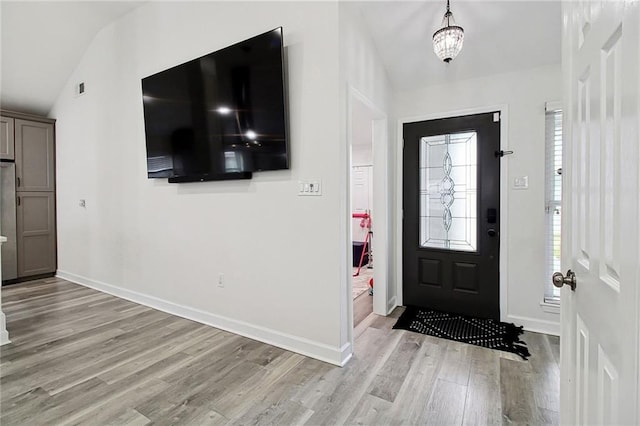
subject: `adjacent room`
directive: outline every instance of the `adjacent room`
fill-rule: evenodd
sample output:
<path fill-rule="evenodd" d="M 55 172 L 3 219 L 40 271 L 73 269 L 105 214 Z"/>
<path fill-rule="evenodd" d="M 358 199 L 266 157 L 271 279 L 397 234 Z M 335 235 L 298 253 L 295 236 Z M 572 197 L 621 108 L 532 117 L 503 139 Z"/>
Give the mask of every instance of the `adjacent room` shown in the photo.
<path fill-rule="evenodd" d="M 0 420 L 3 425 L 42 424 L 279 424 L 637 424 L 640 395 L 640 171 L 640 3 L 538 0 L 312 1 L 54 1 L 0 1 L 0 279 Z"/>
<path fill-rule="evenodd" d="M 352 260 L 353 271 L 352 288 L 354 303 L 354 327 L 373 311 L 373 266 L 373 222 L 374 218 L 373 205 L 374 192 L 373 187 L 373 114 L 366 105 L 359 101 L 354 101 L 352 107 L 351 124 L 351 194 L 352 220 L 351 224 L 353 245 Z"/>

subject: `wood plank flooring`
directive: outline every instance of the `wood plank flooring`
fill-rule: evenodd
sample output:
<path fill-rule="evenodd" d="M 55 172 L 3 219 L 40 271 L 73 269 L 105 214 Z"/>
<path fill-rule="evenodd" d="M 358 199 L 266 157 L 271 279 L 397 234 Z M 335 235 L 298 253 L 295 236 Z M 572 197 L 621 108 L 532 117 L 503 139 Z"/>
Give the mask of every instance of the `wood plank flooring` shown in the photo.
<path fill-rule="evenodd" d="M 373 297 L 366 291 L 358 296 L 354 299 L 353 309 L 354 315 L 354 327 L 356 327 L 366 318 L 373 312 Z"/>
<path fill-rule="evenodd" d="M 0 348 L 0 422 L 4 425 L 162 425 L 247 424 L 286 425 L 298 424 L 321 425 L 351 424 L 380 425 L 413 424 L 558 424 L 559 342 L 555 337 L 532 333 L 524 334 L 533 357 L 524 362 L 517 356 L 392 328 L 401 308 L 388 318 L 369 314 L 357 322 L 354 359 L 341 368 L 85 288 L 60 279 L 45 279 L 2 288 L 2 297 L 12 343 Z"/>

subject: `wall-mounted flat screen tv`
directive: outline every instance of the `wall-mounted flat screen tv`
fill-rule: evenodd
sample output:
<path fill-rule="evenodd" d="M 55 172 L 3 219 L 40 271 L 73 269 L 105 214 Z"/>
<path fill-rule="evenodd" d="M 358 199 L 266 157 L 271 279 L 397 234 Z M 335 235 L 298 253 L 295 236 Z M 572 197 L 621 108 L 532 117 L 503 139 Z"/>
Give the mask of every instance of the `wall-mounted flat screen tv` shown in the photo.
<path fill-rule="evenodd" d="M 224 179 L 250 177 L 251 172 L 289 168 L 282 28 L 278 28 L 142 79 L 142 85 L 148 174 L 149 178 L 168 178 L 174 182 Z"/>

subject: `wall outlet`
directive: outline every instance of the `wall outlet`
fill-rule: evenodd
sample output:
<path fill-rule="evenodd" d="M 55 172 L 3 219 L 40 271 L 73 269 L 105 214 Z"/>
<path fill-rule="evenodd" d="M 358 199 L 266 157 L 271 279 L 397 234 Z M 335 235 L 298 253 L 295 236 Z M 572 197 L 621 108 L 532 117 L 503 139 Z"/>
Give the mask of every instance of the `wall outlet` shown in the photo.
<path fill-rule="evenodd" d="M 223 288 L 224 288 L 224 275 L 223 273 L 219 273 L 218 280 L 218 287 Z"/>

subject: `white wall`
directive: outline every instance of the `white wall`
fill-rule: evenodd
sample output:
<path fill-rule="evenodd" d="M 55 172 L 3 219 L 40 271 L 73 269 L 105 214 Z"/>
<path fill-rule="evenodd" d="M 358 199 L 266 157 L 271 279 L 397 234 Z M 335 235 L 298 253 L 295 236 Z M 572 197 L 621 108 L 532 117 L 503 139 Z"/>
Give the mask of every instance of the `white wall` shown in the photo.
<path fill-rule="evenodd" d="M 284 2 L 213 2 L 175 3 L 151 2 L 137 9 L 98 33 L 49 114 L 57 119 L 58 254 L 60 276 L 338 364 L 349 356 L 350 348 L 343 332 L 343 220 L 337 213 L 345 208 L 345 175 L 336 172 L 336 164 L 346 164 L 338 107 L 343 92 L 339 86 L 338 5 L 330 3 Z M 283 25 L 288 67 L 290 118 L 291 170 L 257 173 L 252 180 L 182 184 L 147 179 L 141 78 L 271 29 Z M 324 192 L 321 197 L 298 197 L 298 179 L 321 178 Z M 73 97 L 73 84 L 84 80 L 87 94 Z M 218 288 L 218 273 L 224 273 L 225 288 Z M 86 199 L 87 209 L 79 208 L 78 199 Z"/>
<path fill-rule="evenodd" d="M 544 173 L 545 142 L 544 138 L 545 112 L 545 102 L 561 99 L 561 73 L 559 65 L 462 81 L 453 84 L 433 86 L 420 89 L 395 93 L 394 104 L 395 115 L 401 120 L 417 117 L 504 104 L 508 107 L 507 138 L 509 150 L 514 150 L 514 155 L 503 158 L 501 166 L 507 168 L 508 184 L 508 204 L 506 213 L 508 221 L 506 232 L 507 245 L 501 247 L 501 253 L 507 255 L 507 310 L 501 313 L 502 318 L 520 324 L 529 330 L 559 333 L 559 315 L 545 310 L 540 304 L 543 300 L 545 282 L 550 279 L 546 274 L 544 244 L 545 224 Z M 513 179 L 519 176 L 529 176 L 529 190 L 513 190 Z M 396 182 L 401 182 L 401 170 L 394 170 Z M 401 224 L 397 223 L 397 235 L 401 230 Z M 401 251 L 401 245 L 394 249 Z M 401 202 L 401 194 L 396 202 Z"/>
<path fill-rule="evenodd" d="M 373 155 L 371 146 L 361 145 L 353 145 L 352 150 L 352 166 L 371 166 L 373 162 Z"/>
<path fill-rule="evenodd" d="M 375 108 L 384 113 L 389 113 L 391 108 L 392 92 L 385 67 L 379 56 L 366 25 L 363 21 L 358 7 L 348 2 L 340 2 L 339 10 L 340 30 L 340 42 L 341 46 L 340 55 L 340 66 L 347 86 L 355 89 L 369 101 Z"/>
<path fill-rule="evenodd" d="M 355 101 L 350 104 L 351 114 L 350 112 L 351 120 L 350 132 L 351 134 L 351 164 L 354 166 L 371 166 L 373 163 L 373 122 L 375 119 L 375 113 L 368 108 L 362 101 Z"/>

